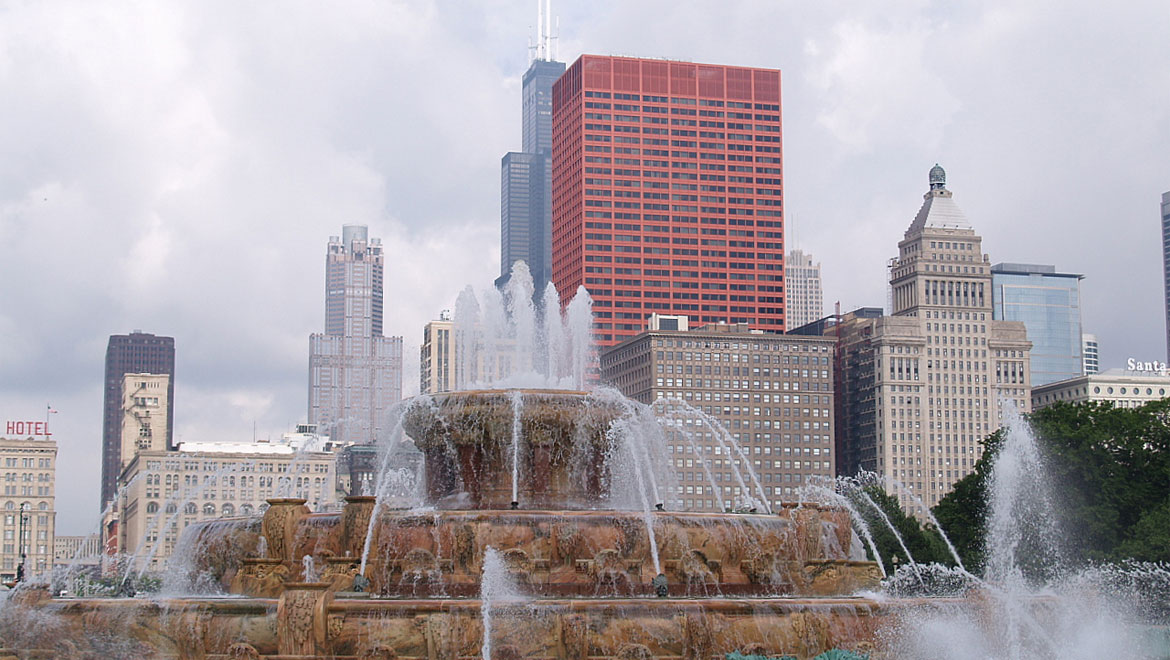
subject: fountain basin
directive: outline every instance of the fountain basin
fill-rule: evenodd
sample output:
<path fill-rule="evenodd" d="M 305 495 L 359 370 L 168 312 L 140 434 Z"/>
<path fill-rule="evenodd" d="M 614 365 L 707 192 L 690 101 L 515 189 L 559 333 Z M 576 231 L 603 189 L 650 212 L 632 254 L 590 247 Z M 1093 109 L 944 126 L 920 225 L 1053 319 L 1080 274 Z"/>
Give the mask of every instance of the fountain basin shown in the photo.
<path fill-rule="evenodd" d="M 594 508 L 605 502 L 607 429 L 624 411 L 614 402 L 596 398 L 587 393 L 558 390 L 482 390 L 433 395 L 424 405 L 413 405 L 403 414 L 403 428 L 426 459 L 426 500 L 441 509 L 508 509 L 514 500 L 523 503 L 524 508 L 568 510 Z M 513 497 L 513 461 L 517 463 L 516 497 Z M 514 431 L 518 431 L 519 442 L 513 447 Z"/>
<path fill-rule="evenodd" d="M 455 660 L 478 656 L 483 633 L 481 601 L 475 599 L 335 600 L 327 591 L 290 588 L 280 599 L 243 598 L 231 599 L 188 598 L 172 600 L 106 599 L 58 600 L 39 606 L 53 613 L 59 624 L 52 634 L 30 634 L 23 643 L 48 651 L 61 660 L 84 657 L 92 651 L 85 640 L 96 631 L 119 630 L 128 644 L 136 643 L 153 650 L 147 657 L 204 660 L 227 658 L 232 645 L 243 643 L 268 660 L 303 658 L 365 659 L 383 657 L 372 653 L 378 649 L 393 649 L 396 659 Z M 735 651 L 808 658 L 833 648 L 871 650 L 876 627 L 898 609 L 862 598 L 827 598 L 631 599 L 545 599 L 492 603 L 496 651 L 510 657 L 585 660 L 589 658 L 625 658 L 638 647 L 645 647 L 653 657 L 697 660 Z"/>
<path fill-rule="evenodd" d="M 371 594 L 382 597 L 469 597 L 479 594 L 484 552 L 491 546 L 502 554 L 515 585 L 525 593 L 541 596 L 633 596 L 650 594 L 653 576 L 665 573 L 671 595 L 842 595 L 876 587 L 882 575 L 875 562 L 850 560 L 856 553 L 848 512 L 832 507 L 806 504 L 785 506 L 776 514 L 722 514 L 658 511 L 649 514 L 658 552 L 651 553 L 646 515 L 636 512 L 594 511 L 384 511 L 376 514 L 365 572 Z M 267 538 L 267 548 L 287 548 L 283 556 L 241 558 L 239 553 L 212 553 L 197 549 L 200 569 L 220 578 L 222 587 L 233 593 L 277 597 L 285 582 L 303 578 L 300 558 L 310 556 L 336 591 L 348 591 L 359 571 L 362 538 L 350 538 L 361 526 L 349 523 L 351 502 L 343 514 L 306 514 L 284 530 L 291 538 L 277 542 Z M 214 521 L 215 534 L 206 533 L 209 549 L 224 547 L 214 539 L 225 534 L 239 547 L 256 547 L 246 536 L 258 528 L 254 521 L 241 521 L 238 528 L 224 529 L 231 521 Z M 265 516 L 285 516 L 273 506 Z M 208 563 L 214 557 L 225 563 Z"/>

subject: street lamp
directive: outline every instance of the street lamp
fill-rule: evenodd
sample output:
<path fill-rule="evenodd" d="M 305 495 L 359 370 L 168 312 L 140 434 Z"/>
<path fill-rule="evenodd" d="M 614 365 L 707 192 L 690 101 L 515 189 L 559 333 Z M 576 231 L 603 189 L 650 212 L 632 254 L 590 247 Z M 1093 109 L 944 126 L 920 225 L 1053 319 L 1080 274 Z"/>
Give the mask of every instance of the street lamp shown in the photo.
<path fill-rule="evenodd" d="M 20 504 L 19 535 L 18 544 L 19 542 L 20 561 L 17 568 L 15 581 L 18 583 L 24 580 L 25 565 L 27 556 L 25 540 L 25 534 L 26 522 L 28 518 L 28 512 L 30 505 L 27 501 Z"/>

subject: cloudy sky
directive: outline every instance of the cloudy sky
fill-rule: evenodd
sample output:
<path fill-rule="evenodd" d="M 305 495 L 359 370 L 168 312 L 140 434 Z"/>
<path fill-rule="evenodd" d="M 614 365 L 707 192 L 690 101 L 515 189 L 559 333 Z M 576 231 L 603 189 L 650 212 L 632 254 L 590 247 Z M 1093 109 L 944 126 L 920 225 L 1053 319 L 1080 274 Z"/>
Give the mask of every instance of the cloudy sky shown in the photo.
<path fill-rule="evenodd" d="M 499 158 L 520 145 L 519 92 L 535 16 L 535 1 L 367 0 L 236 2 L 15 2 L 0 2 L 0 412 L 4 419 L 41 419 L 49 403 L 60 451 L 58 489 L 61 533 L 88 533 L 97 523 L 103 357 L 108 336 L 137 329 L 176 337 L 176 437 L 180 440 L 241 440 L 279 434 L 306 417 L 308 334 L 322 329 L 324 243 L 346 223 L 364 223 L 387 245 L 387 333 L 403 335 L 411 368 L 423 327 L 469 283 L 485 287 L 499 271 Z M 1166 2 L 845 0 L 831 2 L 558 0 L 560 59 L 570 62 L 583 52 L 782 68 L 788 237 L 823 263 L 827 299 L 849 308 L 885 303 L 884 266 L 921 202 L 930 166 L 939 161 L 992 260 L 1050 263 L 1084 275 L 1084 327 L 1100 336 L 1104 367 L 1120 366 L 1128 356 L 1165 359 L 1158 202 L 1170 183 L 1170 7 Z"/>

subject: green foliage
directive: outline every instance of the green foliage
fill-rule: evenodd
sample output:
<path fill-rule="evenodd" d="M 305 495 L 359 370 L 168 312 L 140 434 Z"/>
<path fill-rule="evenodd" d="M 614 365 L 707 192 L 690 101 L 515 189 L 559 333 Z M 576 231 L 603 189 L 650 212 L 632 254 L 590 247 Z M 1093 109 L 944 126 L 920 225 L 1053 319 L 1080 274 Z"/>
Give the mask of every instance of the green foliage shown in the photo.
<path fill-rule="evenodd" d="M 1136 408 L 1118 408 L 1102 403 L 1075 404 L 1059 403 L 1030 415 L 1030 422 L 1048 461 L 1060 522 L 1066 537 L 1076 542 L 1065 550 L 1066 558 L 1074 563 L 1133 559 L 1170 562 L 1170 400 L 1161 400 Z M 985 451 L 972 473 L 961 481 L 933 510 L 970 570 L 978 570 L 983 564 L 983 536 L 986 518 L 986 484 L 1001 437 L 999 431 L 988 438 Z"/>
<path fill-rule="evenodd" d="M 977 461 L 972 472 L 956 483 L 952 491 L 945 496 L 933 510 L 934 515 L 956 549 L 968 571 L 979 572 L 984 564 L 984 534 L 987 519 L 986 486 L 995 457 L 1003 440 L 1003 430 L 998 430 L 983 441 L 984 452 Z"/>
<path fill-rule="evenodd" d="M 862 490 L 884 513 L 898 533 L 916 562 L 955 565 L 943 539 L 932 526 L 923 527 L 917 519 L 905 513 L 897 499 L 884 491 L 880 486 L 871 485 Z M 893 573 L 897 567 L 894 558 L 904 565 L 907 560 L 906 554 L 884 520 L 862 496 L 854 497 L 854 505 L 866 521 L 888 573 Z"/>

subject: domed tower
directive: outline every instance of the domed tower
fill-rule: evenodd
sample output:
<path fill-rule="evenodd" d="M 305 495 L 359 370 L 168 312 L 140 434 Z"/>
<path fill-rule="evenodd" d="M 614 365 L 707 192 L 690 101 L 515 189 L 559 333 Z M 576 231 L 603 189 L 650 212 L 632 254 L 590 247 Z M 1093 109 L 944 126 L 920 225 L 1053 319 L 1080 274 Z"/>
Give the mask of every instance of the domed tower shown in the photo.
<path fill-rule="evenodd" d="M 930 189 L 933 190 L 945 190 L 946 176 L 945 171 L 937 162 L 931 169 L 929 173 Z"/>
<path fill-rule="evenodd" d="M 873 364 L 873 373 L 843 374 L 840 385 L 847 422 L 837 427 L 844 439 L 838 452 L 846 470 L 867 469 L 908 484 L 926 507 L 934 506 L 974 465 L 981 451 L 979 442 L 1000 425 L 999 401 L 1011 398 L 1022 412 L 1030 410 L 1029 345 L 1022 322 L 993 320 L 991 266 L 980 239 L 946 187 L 946 172 L 937 164 L 929 170 L 929 189 L 920 208 L 899 244 L 899 255 L 890 261 L 891 315 L 877 320 L 862 318 L 841 323 L 841 349 L 846 364 Z M 903 505 L 920 514 L 918 503 L 903 499 Z"/>

